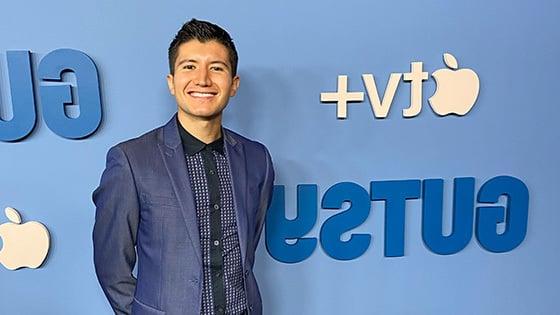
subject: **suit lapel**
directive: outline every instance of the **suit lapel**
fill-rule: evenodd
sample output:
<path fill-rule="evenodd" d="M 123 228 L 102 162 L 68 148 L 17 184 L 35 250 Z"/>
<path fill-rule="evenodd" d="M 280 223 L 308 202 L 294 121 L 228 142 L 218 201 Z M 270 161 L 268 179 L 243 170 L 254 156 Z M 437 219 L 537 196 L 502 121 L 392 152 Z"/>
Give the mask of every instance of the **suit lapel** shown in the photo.
<path fill-rule="evenodd" d="M 193 245 L 197 260 L 202 267 L 201 249 L 200 246 L 200 238 L 195 203 L 191 187 L 185 158 L 182 147 L 177 124 L 176 116 L 175 116 L 163 127 L 163 141 L 158 144 L 167 171 L 173 188 L 178 200 L 190 239 Z"/>
<path fill-rule="evenodd" d="M 246 210 L 247 190 L 247 170 L 245 153 L 242 145 L 240 144 L 233 138 L 228 130 L 224 128 L 224 142 L 226 155 L 228 159 L 232 183 L 233 196 L 234 200 L 238 232 L 243 265 L 245 263 L 248 239 L 247 214 Z"/>

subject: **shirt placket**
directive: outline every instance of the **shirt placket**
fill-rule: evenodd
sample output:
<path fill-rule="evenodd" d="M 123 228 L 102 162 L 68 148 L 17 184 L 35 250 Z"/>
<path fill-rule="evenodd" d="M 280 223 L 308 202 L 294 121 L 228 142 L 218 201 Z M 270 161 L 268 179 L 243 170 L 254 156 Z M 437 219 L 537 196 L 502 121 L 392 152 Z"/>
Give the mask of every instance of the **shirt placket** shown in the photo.
<path fill-rule="evenodd" d="M 212 151 L 209 147 L 205 147 L 202 151 L 203 162 L 207 180 L 209 197 L 210 217 L 210 264 L 214 313 L 218 315 L 225 314 L 226 308 L 223 267 L 224 267 L 221 221 L 221 201 L 219 187 L 219 181 L 216 160 Z"/>

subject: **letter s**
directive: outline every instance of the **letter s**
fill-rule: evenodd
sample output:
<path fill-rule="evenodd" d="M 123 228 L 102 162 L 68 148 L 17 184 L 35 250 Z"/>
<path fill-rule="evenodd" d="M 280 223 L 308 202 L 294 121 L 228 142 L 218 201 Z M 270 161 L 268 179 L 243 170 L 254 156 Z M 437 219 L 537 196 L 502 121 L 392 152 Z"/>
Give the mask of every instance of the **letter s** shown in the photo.
<path fill-rule="evenodd" d="M 341 241 L 341 235 L 361 225 L 369 216 L 371 204 L 369 194 L 364 188 L 357 184 L 350 182 L 343 182 L 330 187 L 324 195 L 322 201 L 322 208 L 327 209 L 340 209 L 345 201 L 351 203 L 348 209 L 340 213 L 333 215 L 324 222 L 320 234 L 320 238 L 321 244 L 326 253 L 331 257 L 338 260 L 351 260 L 360 257 L 366 251 L 370 244 L 371 239 L 371 235 L 359 233 L 352 233 L 347 241 Z"/>

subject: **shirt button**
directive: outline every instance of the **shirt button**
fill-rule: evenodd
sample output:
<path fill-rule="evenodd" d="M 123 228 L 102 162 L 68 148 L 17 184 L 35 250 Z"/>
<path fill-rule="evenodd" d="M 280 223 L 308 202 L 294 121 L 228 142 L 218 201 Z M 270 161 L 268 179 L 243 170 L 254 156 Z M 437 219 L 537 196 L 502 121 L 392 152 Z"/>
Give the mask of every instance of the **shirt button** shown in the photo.
<path fill-rule="evenodd" d="M 218 210 L 220 207 L 218 204 L 215 204 L 213 205 L 214 209 Z"/>
<path fill-rule="evenodd" d="M 214 170 L 210 170 L 209 172 L 212 176 L 213 175 L 215 174 Z"/>
<path fill-rule="evenodd" d="M 213 244 L 216 246 L 218 246 L 220 244 L 219 240 L 215 240 Z"/>

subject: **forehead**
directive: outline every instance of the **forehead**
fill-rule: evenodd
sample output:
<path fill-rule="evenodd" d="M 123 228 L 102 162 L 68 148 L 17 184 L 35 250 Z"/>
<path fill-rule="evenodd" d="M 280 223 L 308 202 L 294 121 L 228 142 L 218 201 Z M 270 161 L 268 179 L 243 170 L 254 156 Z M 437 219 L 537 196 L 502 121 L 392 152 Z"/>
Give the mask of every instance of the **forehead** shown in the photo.
<path fill-rule="evenodd" d="M 194 39 L 181 44 L 178 49 L 177 56 L 175 63 L 180 62 L 185 59 L 199 61 L 219 61 L 224 62 L 231 66 L 229 60 L 229 56 L 227 48 L 223 45 L 217 41 L 213 40 L 206 42 L 201 42 L 198 40 Z"/>

